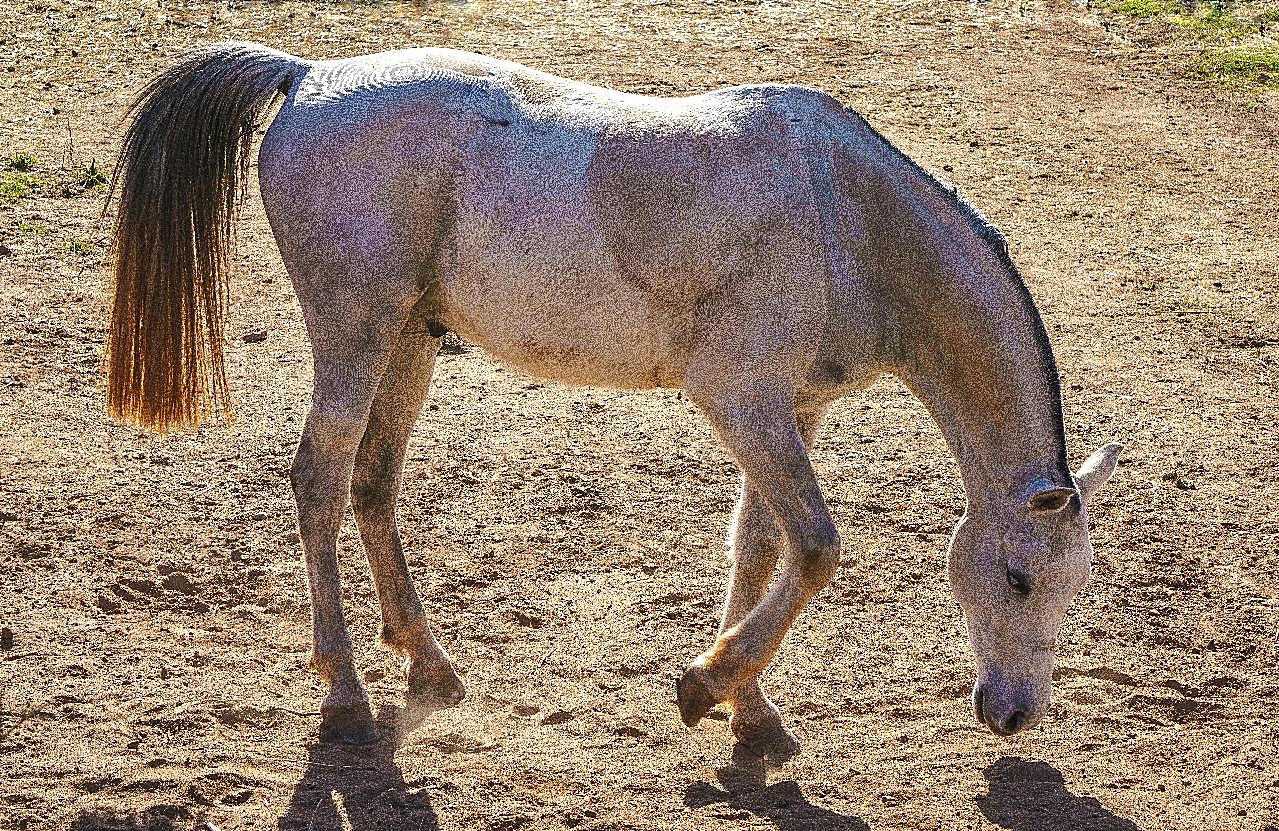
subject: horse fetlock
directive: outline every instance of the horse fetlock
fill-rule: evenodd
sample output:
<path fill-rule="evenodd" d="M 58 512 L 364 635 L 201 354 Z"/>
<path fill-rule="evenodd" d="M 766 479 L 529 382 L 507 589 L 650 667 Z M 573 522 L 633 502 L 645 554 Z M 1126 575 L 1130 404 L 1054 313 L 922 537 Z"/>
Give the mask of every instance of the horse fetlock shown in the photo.
<path fill-rule="evenodd" d="M 733 718 L 745 723 L 755 721 L 772 720 L 780 723 L 780 715 L 778 709 L 763 691 L 758 677 L 741 685 L 730 702 Z"/>
<path fill-rule="evenodd" d="M 348 649 L 329 650 L 313 649 L 308 664 L 310 669 L 316 673 L 321 679 L 334 688 L 353 681 L 358 689 L 358 684 L 352 651 Z"/>
<path fill-rule="evenodd" d="M 382 645 L 398 654 L 410 656 L 425 652 L 434 655 L 443 655 L 436 642 L 425 619 L 420 616 L 398 622 L 384 621 L 380 630 L 379 639 Z"/>
<path fill-rule="evenodd" d="M 755 681 L 767 666 L 768 656 L 764 654 L 764 645 L 755 641 L 750 632 L 740 624 L 722 634 L 710 650 L 697 659 L 694 665 L 702 667 L 706 671 L 708 682 L 718 701 L 726 701 L 736 698 L 748 682 Z"/>

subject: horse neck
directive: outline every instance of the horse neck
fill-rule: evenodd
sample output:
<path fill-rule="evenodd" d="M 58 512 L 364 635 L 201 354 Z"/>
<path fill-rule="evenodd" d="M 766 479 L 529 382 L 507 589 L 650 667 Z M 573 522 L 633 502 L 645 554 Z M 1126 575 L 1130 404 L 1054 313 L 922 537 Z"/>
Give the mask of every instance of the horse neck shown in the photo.
<path fill-rule="evenodd" d="M 1066 458 L 1060 389 L 1056 367 L 1043 325 L 1021 280 L 1005 256 L 987 251 L 998 269 L 974 269 L 970 260 L 954 272 L 925 275 L 930 285 L 909 287 L 910 295 L 931 301 L 903 315 L 898 324 L 896 373 L 932 413 L 958 462 L 970 501 L 982 502 L 1001 495 L 1016 497 L 1034 484 L 1072 485 Z"/>
<path fill-rule="evenodd" d="M 1054 486 L 1073 484 L 1066 458 L 1058 374 L 1043 324 L 999 234 L 956 196 L 880 138 L 881 164 L 866 165 L 863 153 L 835 149 L 835 181 L 842 201 L 843 249 L 853 266 L 832 294 L 846 345 L 871 341 L 872 359 L 899 376 L 931 412 L 959 463 L 970 503 L 1010 494 L 1041 479 Z"/>

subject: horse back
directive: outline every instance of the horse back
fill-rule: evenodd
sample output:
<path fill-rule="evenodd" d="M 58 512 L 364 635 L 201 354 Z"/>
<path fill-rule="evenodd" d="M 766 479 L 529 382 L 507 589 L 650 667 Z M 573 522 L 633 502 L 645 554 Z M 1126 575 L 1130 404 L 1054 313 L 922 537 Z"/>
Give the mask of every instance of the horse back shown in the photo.
<path fill-rule="evenodd" d="M 637 388 L 680 385 L 691 364 L 767 364 L 771 370 L 802 374 L 823 331 L 830 274 L 811 161 L 833 102 L 818 92 L 784 87 L 740 87 L 683 99 L 653 99 L 602 90 L 498 61 L 439 50 L 415 50 L 361 65 L 358 60 L 318 64 L 289 98 L 262 146 L 263 198 L 277 203 L 277 237 L 299 257 L 339 240 L 344 251 L 375 249 L 408 268 L 444 323 L 508 363 L 565 382 Z"/>

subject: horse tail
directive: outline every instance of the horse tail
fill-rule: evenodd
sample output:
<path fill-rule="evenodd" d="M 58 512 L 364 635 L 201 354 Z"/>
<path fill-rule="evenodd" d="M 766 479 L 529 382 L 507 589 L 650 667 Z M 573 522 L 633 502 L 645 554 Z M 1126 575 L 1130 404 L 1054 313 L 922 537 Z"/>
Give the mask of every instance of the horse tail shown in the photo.
<path fill-rule="evenodd" d="M 279 94 L 287 94 L 309 66 L 298 58 L 254 44 L 225 42 L 198 50 L 153 80 L 128 109 L 131 119 L 112 181 L 121 191 L 115 229 L 115 289 L 108 331 L 106 403 L 112 417 L 160 432 L 195 426 L 212 409 L 231 417 L 223 357 L 223 328 L 227 289 L 227 255 L 233 241 L 233 223 L 248 173 L 252 140 L 260 118 Z"/>

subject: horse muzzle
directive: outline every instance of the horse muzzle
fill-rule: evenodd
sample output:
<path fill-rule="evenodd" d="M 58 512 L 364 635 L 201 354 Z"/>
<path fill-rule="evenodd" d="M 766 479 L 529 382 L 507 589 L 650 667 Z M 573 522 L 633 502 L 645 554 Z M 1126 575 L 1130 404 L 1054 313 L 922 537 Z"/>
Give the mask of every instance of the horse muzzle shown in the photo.
<path fill-rule="evenodd" d="M 1021 690 L 1009 684 L 990 683 L 979 679 L 973 688 L 972 705 L 976 718 L 998 736 L 1007 737 L 1034 727 L 1042 721 L 1047 706 L 1038 706 L 1034 696 L 1026 694 L 1029 690 Z"/>

